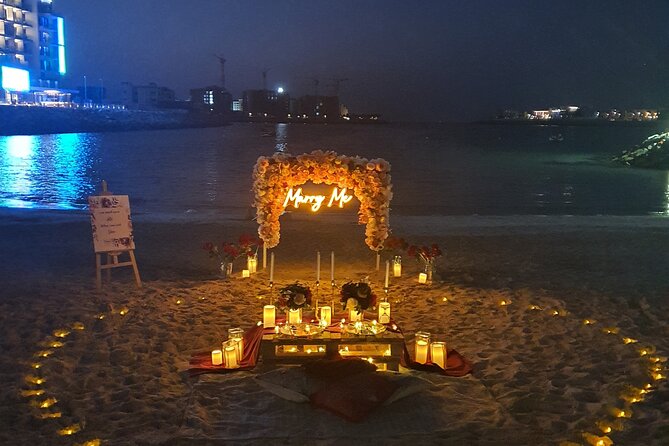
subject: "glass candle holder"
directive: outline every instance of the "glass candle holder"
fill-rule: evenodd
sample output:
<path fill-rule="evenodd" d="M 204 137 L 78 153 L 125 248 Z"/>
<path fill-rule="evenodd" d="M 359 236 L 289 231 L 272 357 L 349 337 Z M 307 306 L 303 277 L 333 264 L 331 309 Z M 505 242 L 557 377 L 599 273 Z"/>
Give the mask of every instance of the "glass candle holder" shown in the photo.
<path fill-rule="evenodd" d="M 236 346 L 229 343 L 224 347 L 225 367 L 228 368 L 235 368 L 239 367 L 239 363 L 237 359 L 237 355 Z"/>
<path fill-rule="evenodd" d="M 243 357 L 244 347 L 244 343 L 243 339 L 244 331 L 238 327 L 228 329 L 228 340 L 230 344 L 234 346 L 237 354 L 237 362 L 241 361 Z"/>
<path fill-rule="evenodd" d="M 447 368 L 446 367 L 447 359 L 447 350 L 445 342 L 437 341 L 431 343 L 430 348 L 431 362 L 437 365 L 443 369 Z"/>
<path fill-rule="evenodd" d="M 274 305 L 265 305 L 263 308 L 263 324 L 264 328 L 271 328 L 275 326 L 276 322 L 276 309 Z"/>
<path fill-rule="evenodd" d="M 387 324 L 390 323 L 390 315 L 391 313 L 390 302 L 380 302 L 379 305 L 378 312 L 378 316 L 379 322 L 383 324 Z"/>
<path fill-rule="evenodd" d="M 352 322 L 362 321 L 362 310 L 360 313 L 355 309 L 349 309 L 349 321 Z"/>
<path fill-rule="evenodd" d="M 332 312 L 332 308 L 329 306 L 322 306 L 320 309 L 320 319 L 323 324 L 323 325 L 327 326 L 331 325 Z"/>
<path fill-rule="evenodd" d="M 419 363 L 424 364 L 428 362 L 429 356 L 430 333 L 421 331 L 415 334 L 415 361 Z"/>
<path fill-rule="evenodd" d="M 393 276 L 396 277 L 401 277 L 402 269 L 402 260 L 401 256 L 394 256 L 392 263 L 393 269 Z"/>
<path fill-rule="evenodd" d="M 287 318 L 289 324 L 297 324 L 301 323 L 302 319 L 302 310 L 301 308 L 299 309 L 289 309 L 288 313 Z"/>

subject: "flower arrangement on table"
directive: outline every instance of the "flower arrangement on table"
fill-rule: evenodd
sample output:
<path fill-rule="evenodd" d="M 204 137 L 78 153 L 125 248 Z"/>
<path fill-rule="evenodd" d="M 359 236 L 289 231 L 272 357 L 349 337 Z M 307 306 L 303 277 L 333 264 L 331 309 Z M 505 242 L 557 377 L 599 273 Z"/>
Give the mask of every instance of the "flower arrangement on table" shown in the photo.
<path fill-rule="evenodd" d="M 221 243 L 220 247 L 212 242 L 207 242 L 203 244 L 203 249 L 208 252 L 209 257 L 215 259 L 220 263 L 232 263 L 236 258 L 240 256 L 241 252 L 239 248 L 235 245 L 231 243 L 225 242 Z"/>
<path fill-rule="evenodd" d="M 257 161 L 253 173 L 254 182 L 253 187 L 255 198 L 254 206 L 257 211 L 258 233 L 269 249 L 279 244 L 280 234 L 279 218 L 285 209 L 283 203 L 285 195 L 290 188 L 310 181 L 316 184 L 324 183 L 351 190 L 360 203 L 358 222 L 366 225 L 365 233 L 366 237 L 365 241 L 369 248 L 375 251 L 382 249 L 384 240 L 388 237 L 390 201 L 392 197 L 392 189 L 389 163 L 381 158 L 369 160 L 364 158 L 341 155 L 331 151 L 316 151 L 296 156 L 280 152 L 268 157 L 260 156 Z"/>
<path fill-rule="evenodd" d="M 341 286 L 341 302 L 346 310 L 354 310 L 358 313 L 375 306 L 377 302 L 377 296 L 372 290 L 369 284 L 365 282 L 348 282 Z"/>
<path fill-rule="evenodd" d="M 279 296 L 277 299 L 277 306 L 283 309 L 298 310 L 311 305 L 312 299 L 312 294 L 310 288 L 297 282 L 296 282 L 279 289 Z"/>
<path fill-rule="evenodd" d="M 442 252 L 437 244 L 433 244 L 430 246 L 419 246 L 413 245 L 409 246 L 407 250 L 407 254 L 411 257 L 415 257 L 419 260 L 426 264 L 433 264 L 435 259 L 442 256 Z"/>

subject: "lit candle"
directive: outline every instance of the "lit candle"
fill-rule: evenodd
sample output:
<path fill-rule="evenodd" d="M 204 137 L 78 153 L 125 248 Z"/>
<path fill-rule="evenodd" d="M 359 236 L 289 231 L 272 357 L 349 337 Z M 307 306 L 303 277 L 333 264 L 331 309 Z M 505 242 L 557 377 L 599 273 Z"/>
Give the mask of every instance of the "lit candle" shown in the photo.
<path fill-rule="evenodd" d="M 228 330 L 228 338 L 229 344 L 234 346 L 238 356 L 237 357 L 239 362 L 243 358 L 244 348 L 243 335 L 244 331 L 240 328 L 232 328 Z"/>
<path fill-rule="evenodd" d="M 335 265 L 334 267 L 335 261 L 335 255 L 333 250 L 331 253 L 331 282 L 334 282 L 335 275 L 334 270 L 335 272 Z"/>
<path fill-rule="evenodd" d="M 266 246 L 263 241 L 263 252 L 262 261 L 263 269 L 266 269 L 266 258 L 267 250 Z"/>
<path fill-rule="evenodd" d="M 270 258 L 270 282 L 273 282 L 274 272 L 274 252 L 272 252 Z"/>
<path fill-rule="evenodd" d="M 251 274 L 256 273 L 257 271 L 257 257 L 255 256 L 251 256 L 247 257 L 247 268 Z"/>
<path fill-rule="evenodd" d="M 223 362 L 223 358 L 222 351 L 220 350 L 214 350 L 211 352 L 211 356 L 212 364 L 215 365 L 221 365 Z"/>
<path fill-rule="evenodd" d="M 377 251 L 376 256 L 376 269 L 377 271 L 380 270 L 380 255 Z"/>
<path fill-rule="evenodd" d="M 396 277 L 401 277 L 402 268 L 402 264 L 398 262 L 394 262 L 393 265 L 393 276 Z"/>
<path fill-rule="evenodd" d="M 228 368 L 238 368 L 237 354 L 236 350 L 234 346 L 228 345 L 230 346 L 225 347 L 225 367 Z"/>
<path fill-rule="evenodd" d="M 297 324 L 301 323 L 301 309 L 295 309 L 297 310 L 290 309 L 288 315 L 288 323 L 291 324 Z"/>
<path fill-rule="evenodd" d="M 320 280 L 320 275 L 321 259 L 321 255 L 319 250 L 317 253 L 316 272 L 316 281 L 319 282 Z"/>
<path fill-rule="evenodd" d="M 321 321 L 324 321 L 324 325 L 328 326 L 331 325 L 332 309 L 330 306 L 322 306 L 321 309 L 320 317 Z"/>
<path fill-rule="evenodd" d="M 419 283 L 424 284 L 426 284 L 427 280 L 427 274 L 425 273 L 419 273 Z"/>
<path fill-rule="evenodd" d="M 362 313 L 357 313 L 359 312 L 355 309 L 349 309 L 349 321 L 352 322 L 361 321 L 362 317 Z"/>
<path fill-rule="evenodd" d="M 250 277 L 250 271 L 249 269 L 245 269 L 243 270 L 242 271 L 242 278 L 246 278 Z"/>
<path fill-rule="evenodd" d="M 428 342 L 422 339 L 416 341 L 415 346 L 415 362 L 423 364 L 427 362 L 428 352 Z"/>
<path fill-rule="evenodd" d="M 387 289 L 389 285 L 389 261 L 386 261 L 385 276 L 384 288 L 386 288 Z"/>
<path fill-rule="evenodd" d="M 263 309 L 263 326 L 266 328 L 270 328 L 275 326 L 276 309 L 274 305 L 265 305 Z"/>
<path fill-rule="evenodd" d="M 379 322 L 383 324 L 388 324 L 390 321 L 390 313 L 391 311 L 389 302 L 380 302 L 378 311 L 379 317 Z"/>
<path fill-rule="evenodd" d="M 447 355 L 446 344 L 443 342 L 433 342 L 430 346 L 431 359 L 432 363 L 433 363 L 444 369 L 447 361 Z"/>

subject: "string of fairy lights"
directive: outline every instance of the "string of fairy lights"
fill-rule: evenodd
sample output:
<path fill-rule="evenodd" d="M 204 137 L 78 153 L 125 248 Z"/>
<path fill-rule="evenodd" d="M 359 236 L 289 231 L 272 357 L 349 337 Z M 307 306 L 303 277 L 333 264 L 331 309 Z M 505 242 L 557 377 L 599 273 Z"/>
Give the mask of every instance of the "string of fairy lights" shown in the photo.
<path fill-rule="evenodd" d="M 23 377 L 25 385 L 20 393 L 27 401 L 33 417 L 52 424 L 54 436 L 63 437 L 76 436 L 79 441 L 72 444 L 76 446 L 101 446 L 105 441 L 98 438 L 83 439 L 88 435 L 83 420 L 76 421 L 59 409 L 59 399 L 49 388 L 48 366 L 50 359 L 58 355 L 67 347 L 70 340 L 76 340 L 76 333 L 84 331 L 86 327 L 83 322 L 77 321 L 64 328 L 56 329 L 41 342 L 30 363 L 30 372 Z M 617 396 L 618 406 L 605 408 L 608 415 L 592 423 L 592 431 L 580 432 L 580 439 L 592 446 L 609 446 L 614 444 L 609 434 L 626 429 L 623 420 L 633 417 L 632 406 L 643 402 L 667 377 L 667 358 L 656 354 L 656 348 L 651 345 L 641 345 L 637 339 L 623 336 L 618 327 L 604 327 L 599 330 L 604 335 L 618 337 L 621 343 L 634 349 L 647 378 L 646 382 L 641 385 L 626 384 Z M 527 307 L 527 311 L 554 317 L 566 317 L 571 314 L 563 308 L 544 308 L 538 305 L 532 304 Z M 130 307 L 124 306 L 120 308 L 93 315 L 92 320 L 102 320 L 113 317 L 125 317 L 130 311 Z M 580 321 L 584 326 L 595 327 L 600 325 L 596 319 L 587 318 Z M 508 308 L 513 306 L 513 301 L 509 298 L 498 301 L 499 306 Z M 184 305 L 189 300 L 182 297 L 172 300 L 177 305 Z M 564 441 L 559 446 L 574 446 L 583 444 L 578 442 Z M 200 296 L 192 302 L 205 301 L 205 296 Z M 448 297 L 443 297 L 442 303 L 450 302 Z"/>

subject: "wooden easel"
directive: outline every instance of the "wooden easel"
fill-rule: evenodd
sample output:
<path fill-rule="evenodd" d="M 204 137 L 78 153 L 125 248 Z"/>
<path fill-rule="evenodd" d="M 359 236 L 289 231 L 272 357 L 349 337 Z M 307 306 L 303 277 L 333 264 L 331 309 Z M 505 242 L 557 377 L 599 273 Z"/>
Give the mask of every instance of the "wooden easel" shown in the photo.
<path fill-rule="evenodd" d="M 142 288 L 141 280 L 133 248 L 128 250 L 124 250 L 107 252 L 96 252 L 96 285 L 98 290 L 102 290 L 102 270 L 107 270 L 107 280 L 111 282 L 111 269 L 121 267 L 132 266 L 136 283 L 138 288 Z M 112 193 L 107 190 L 107 184 L 105 180 L 102 180 L 102 190 L 100 195 L 112 195 Z M 128 253 L 130 260 L 119 262 L 119 256 L 124 253 Z M 102 260 L 101 256 L 106 253 L 106 263 L 102 265 Z"/>

